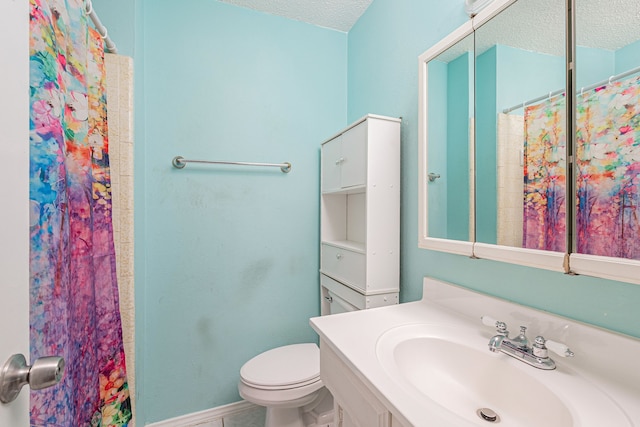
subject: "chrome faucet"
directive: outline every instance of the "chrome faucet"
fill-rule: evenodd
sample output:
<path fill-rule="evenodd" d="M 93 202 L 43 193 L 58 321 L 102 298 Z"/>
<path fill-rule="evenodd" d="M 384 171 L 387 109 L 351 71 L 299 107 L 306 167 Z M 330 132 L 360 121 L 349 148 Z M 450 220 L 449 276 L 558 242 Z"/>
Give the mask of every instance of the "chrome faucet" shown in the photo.
<path fill-rule="evenodd" d="M 526 327 L 521 325 L 520 334 L 513 338 L 509 338 L 509 333 L 507 330 L 507 325 L 503 322 L 495 320 L 487 316 L 483 316 L 482 321 L 486 326 L 496 326 L 496 334 L 489 341 L 488 347 L 491 352 L 501 352 L 524 362 L 531 366 L 545 370 L 553 370 L 556 366 L 555 362 L 548 356 L 548 350 L 551 350 L 562 357 L 573 357 L 574 353 L 565 345 L 561 343 L 548 340 L 541 336 L 537 336 L 531 346 L 529 346 L 529 341 L 526 335 Z"/>

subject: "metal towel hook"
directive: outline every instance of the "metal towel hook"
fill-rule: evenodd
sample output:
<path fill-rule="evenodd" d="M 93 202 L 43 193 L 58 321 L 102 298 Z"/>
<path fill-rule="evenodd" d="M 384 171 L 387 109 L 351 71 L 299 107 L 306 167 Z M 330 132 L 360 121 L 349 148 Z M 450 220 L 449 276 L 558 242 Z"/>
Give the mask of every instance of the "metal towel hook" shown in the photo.
<path fill-rule="evenodd" d="M 428 178 L 429 182 L 435 182 L 437 179 L 441 177 L 441 175 L 440 174 L 432 173 L 428 173 Z"/>

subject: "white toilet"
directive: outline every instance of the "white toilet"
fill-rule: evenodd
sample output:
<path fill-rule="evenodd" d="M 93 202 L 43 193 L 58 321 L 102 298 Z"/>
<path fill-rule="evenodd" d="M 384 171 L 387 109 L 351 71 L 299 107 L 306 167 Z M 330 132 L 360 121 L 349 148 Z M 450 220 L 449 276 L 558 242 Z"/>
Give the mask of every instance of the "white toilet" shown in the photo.
<path fill-rule="evenodd" d="M 313 343 L 306 343 L 283 346 L 267 351 L 256 356 L 243 365 L 240 372 L 239 392 L 242 398 L 248 401 L 267 408 L 265 427 L 306 427 L 332 421 L 333 402 L 330 394 L 323 385 L 320 375 L 319 347 Z"/>

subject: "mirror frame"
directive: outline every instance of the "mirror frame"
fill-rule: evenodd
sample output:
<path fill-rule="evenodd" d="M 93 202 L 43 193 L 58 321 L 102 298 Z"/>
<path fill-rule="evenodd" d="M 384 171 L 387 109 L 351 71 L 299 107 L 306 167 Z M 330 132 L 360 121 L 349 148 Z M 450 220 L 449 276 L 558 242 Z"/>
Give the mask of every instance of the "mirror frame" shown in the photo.
<path fill-rule="evenodd" d="M 428 122 L 428 62 L 461 40 L 473 33 L 517 0 L 494 0 L 490 5 L 421 55 L 419 57 L 419 127 L 418 131 L 419 143 L 419 248 L 464 255 L 473 258 L 485 259 L 573 274 L 585 275 L 636 284 L 640 284 L 640 260 L 634 260 L 576 253 L 571 252 L 573 245 L 569 244 L 566 253 L 505 246 L 470 241 L 461 241 L 429 237 L 428 232 L 427 164 Z M 575 57 L 575 27 L 571 27 L 567 35 L 567 59 Z M 575 119 L 574 115 L 575 103 L 569 101 L 566 106 L 573 111 L 567 111 L 569 129 L 575 129 Z M 575 93 L 574 70 L 567 69 L 567 90 Z M 569 140 L 566 149 L 575 150 L 575 134 L 570 132 L 567 136 Z M 568 18 L 575 24 L 575 0 L 566 0 L 566 5 L 572 5 L 573 16 Z M 475 215 L 475 193 L 472 197 L 474 204 L 471 215 Z M 567 170 L 572 169 L 573 165 L 568 163 Z M 575 228 L 573 223 L 567 230 Z M 572 194 L 567 200 L 575 199 Z M 473 179 L 475 190 L 475 175 Z M 571 187 L 570 192 L 576 191 Z"/>
<path fill-rule="evenodd" d="M 428 204 L 427 189 L 428 185 L 427 168 L 428 118 L 428 62 L 474 32 L 473 23 L 470 19 L 424 53 L 419 56 L 419 115 L 418 138 L 420 142 L 419 147 L 419 226 L 419 240 L 418 244 L 420 248 L 446 252 L 462 255 L 473 256 L 473 241 L 452 240 L 443 238 L 428 237 Z M 473 205 L 470 210 L 475 211 L 475 194 L 471 194 Z"/>

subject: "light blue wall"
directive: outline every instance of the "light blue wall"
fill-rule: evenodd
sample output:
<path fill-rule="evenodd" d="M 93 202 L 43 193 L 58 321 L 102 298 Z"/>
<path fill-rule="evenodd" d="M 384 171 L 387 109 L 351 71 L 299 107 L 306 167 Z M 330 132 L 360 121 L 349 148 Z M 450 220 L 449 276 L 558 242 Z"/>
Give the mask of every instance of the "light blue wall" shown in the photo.
<path fill-rule="evenodd" d="M 239 366 L 252 355 L 281 344 L 316 339 L 308 326 L 308 317 L 318 314 L 318 226 L 319 142 L 368 112 L 402 117 L 402 238 L 401 297 L 404 302 L 421 298 L 422 277 L 428 275 L 511 300 L 640 337 L 640 286 L 563 274 L 417 249 L 418 201 L 417 56 L 465 21 L 462 0 L 375 0 L 348 35 L 244 10 L 212 0 L 173 2 L 166 0 L 134 0 L 133 12 L 125 0 L 93 0 L 96 8 L 122 52 L 134 55 L 136 71 L 136 272 L 138 425 L 235 401 Z M 285 176 L 276 170 L 250 170 L 190 166 L 179 172 L 168 165 L 174 155 L 221 159 L 292 161 L 294 171 Z"/>
<path fill-rule="evenodd" d="M 475 91 L 476 95 L 475 126 L 476 150 L 475 157 L 476 169 L 476 207 L 475 211 L 476 225 L 476 240 L 481 242 L 496 243 L 497 194 L 496 181 L 496 153 L 495 142 L 497 138 L 496 116 L 497 108 L 497 86 L 498 66 L 497 47 L 494 46 L 477 56 L 476 68 Z"/>
<path fill-rule="evenodd" d="M 478 57 L 476 85 L 478 90 L 476 121 L 477 131 L 476 148 L 478 177 L 476 188 L 477 195 L 476 224 L 477 241 L 495 244 L 497 237 L 496 141 L 497 137 L 497 114 L 505 109 L 565 87 L 565 58 L 515 48 L 503 45 L 496 45 Z"/>
<path fill-rule="evenodd" d="M 586 87 L 607 79 L 612 75 L 616 74 L 615 69 L 615 54 L 613 51 L 577 46 L 576 51 L 577 76 L 576 83 L 578 93 L 582 87 Z"/>
<path fill-rule="evenodd" d="M 166 0 L 138 1 L 134 10 L 138 14 L 133 33 L 111 25 L 120 15 L 105 3 L 99 4 L 101 16 L 118 45 L 134 53 L 136 61 L 136 244 L 136 269 L 138 425 L 161 420 L 238 401 L 237 384 L 241 365 L 256 354 L 280 345 L 318 340 L 307 320 L 319 314 L 319 148 L 322 141 L 346 125 L 347 34 L 208 0 L 191 0 L 187 3 Z M 169 164 L 175 155 L 198 159 L 293 163 L 293 171 L 285 175 L 277 169 L 190 165 L 179 171 Z"/>
<path fill-rule="evenodd" d="M 640 40 L 639 40 L 620 49 L 615 52 L 615 73 L 618 74 L 640 66 Z"/>
<path fill-rule="evenodd" d="M 272 16 L 209 0 L 191 0 L 187 8 L 182 2 L 153 0 L 145 3 L 144 17 L 145 107 L 146 216 L 145 220 L 147 257 L 144 397 L 148 422 L 239 401 L 237 386 L 240 366 L 251 357 L 276 346 L 317 340 L 307 320 L 319 313 L 319 212 L 318 203 L 320 142 L 346 125 L 346 34 Z M 287 175 L 273 169 L 188 165 L 183 171 L 172 168 L 169 161 L 176 155 L 198 159 L 293 163 L 293 171 Z"/>
<path fill-rule="evenodd" d="M 146 361 L 155 353 L 149 352 L 145 338 L 148 325 L 146 319 L 147 257 L 146 246 L 147 227 L 145 227 L 147 212 L 147 205 L 145 196 L 147 187 L 146 176 L 146 131 L 147 125 L 145 104 L 146 100 L 144 52 L 145 39 L 143 22 L 140 18 L 144 15 L 144 2 L 140 0 L 135 0 L 135 11 L 136 18 L 134 30 L 133 52 L 134 56 L 134 136 L 135 140 L 134 147 L 134 227 L 135 309 L 136 313 L 135 322 L 135 332 L 136 336 L 135 345 L 137 362 L 135 368 L 135 415 L 139 424 L 145 424 L 147 403 L 145 390 L 146 376 Z"/>
<path fill-rule="evenodd" d="M 631 70 L 640 66 L 640 40 L 614 51 L 577 46 L 577 82 L 576 86 L 578 91 L 583 87 L 598 83 L 607 81 L 609 77 Z"/>
<path fill-rule="evenodd" d="M 406 0 L 402 1 L 374 0 L 362 17 L 349 32 L 348 103 L 348 121 L 352 121 L 368 113 L 375 113 L 403 118 L 402 129 L 402 161 L 403 167 L 401 175 L 402 187 L 402 234 L 411 236 L 410 241 L 405 240 L 405 244 L 417 245 L 417 207 L 418 187 L 417 176 L 406 175 L 407 165 L 413 167 L 416 174 L 418 161 L 417 108 L 418 56 L 466 20 L 462 1 L 443 2 L 435 0 Z M 405 293 L 406 285 L 401 292 L 406 300 L 416 299 L 415 287 Z M 437 232 L 444 234 L 447 224 L 439 223 Z M 446 179 L 436 181 L 436 186 L 445 187 Z M 412 229 L 416 233 L 407 234 L 407 228 Z M 402 254 L 403 265 L 407 261 Z"/>
<path fill-rule="evenodd" d="M 92 5 L 100 19 L 107 29 L 109 36 L 115 44 L 119 54 L 133 57 L 136 49 L 136 9 L 142 1 L 138 0 L 93 0 Z"/>
<path fill-rule="evenodd" d="M 448 97 L 447 108 L 447 142 L 446 153 L 447 171 L 446 175 L 448 179 L 447 192 L 447 238 L 465 241 L 469 239 L 469 149 L 469 128 L 470 80 L 474 76 L 469 74 L 470 64 L 474 59 L 471 53 L 465 53 L 448 64 L 447 93 Z"/>
<path fill-rule="evenodd" d="M 448 64 L 437 60 L 430 63 L 428 73 L 428 83 L 430 90 L 428 100 L 428 138 L 430 150 L 427 160 L 427 173 L 437 173 L 442 177 L 428 184 L 428 211 L 430 212 L 428 226 L 428 232 L 431 237 L 447 238 L 448 222 L 448 215 L 446 215 L 449 178 L 447 168 L 447 136 L 448 98 L 447 94 L 448 80 Z"/>
<path fill-rule="evenodd" d="M 497 107 L 499 111 L 517 104 L 565 87 L 565 58 L 561 56 L 556 56 L 534 52 L 503 45 L 498 45 L 498 68 Z"/>
<path fill-rule="evenodd" d="M 432 182 L 428 181 L 428 207 L 429 213 L 428 232 L 431 237 L 469 240 L 469 181 L 468 168 L 470 101 L 469 90 L 473 74 L 470 64 L 473 60 L 469 53 L 465 53 L 447 63 L 439 60 L 430 61 L 428 69 L 428 136 L 429 152 L 427 158 L 427 172 L 440 174 L 440 178 Z"/>
<path fill-rule="evenodd" d="M 424 250 L 417 248 L 418 205 L 417 198 L 418 173 L 417 104 L 418 85 L 417 72 L 417 57 L 441 38 L 465 21 L 463 0 L 445 2 L 418 0 L 375 0 L 349 34 L 349 120 L 371 112 L 403 117 L 402 154 L 401 301 L 417 300 L 421 295 L 422 277 L 428 275 L 455 283 L 493 295 L 618 331 L 640 337 L 640 311 L 636 308 L 640 298 L 640 286 L 588 277 L 575 276 L 484 260 L 475 260 L 460 256 Z"/>

